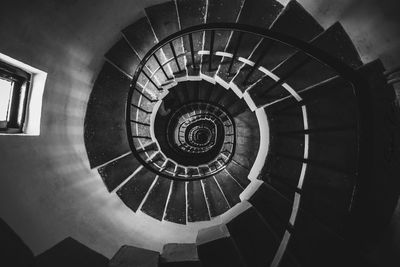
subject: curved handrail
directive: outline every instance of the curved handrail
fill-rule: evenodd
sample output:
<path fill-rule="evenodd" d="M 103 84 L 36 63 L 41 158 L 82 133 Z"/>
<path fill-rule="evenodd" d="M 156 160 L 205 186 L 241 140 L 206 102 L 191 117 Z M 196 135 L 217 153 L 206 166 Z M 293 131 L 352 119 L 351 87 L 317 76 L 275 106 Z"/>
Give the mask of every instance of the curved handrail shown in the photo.
<path fill-rule="evenodd" d="M 248 33 L 271 39 L 299 49 L 315 60 L 322 62 L 336 71 L 343 78 L 352 83 L 358 104 L 358 112 L 357 117 L 359 118 L 357 126 L 358 138 L 357 151 L 358 149 L 358 156 L 364 155 L 363 151 L 371 138 L 367 135 L 369 122 L 369 99 L 367 90 L 363 90 L 366 85 L 358 73 L 353 69 L 321 49 L 308 43 L 278 32 L 252 26 L 233 23 L 212 23 L 194 26 L 175 33 L 162 40 L 150 49 L 143 58 L 139 64 L 134 74 L 128 94 L 128 99 L 126 107 L 126 125 L 129 142 L 132 152 L 142 165 L 150 169 L 159 176 L 166 177 L 163 173 L 147 166 L 146 161 L 140 157 L 133 143 L 130 123 L 131 101 L 133 93 L 135 89 L 138 78 L 146 64 L 153 55 L 167 44 L 181 37 L 198 32 L 221 30 L 235 31 Z M 361 170 L 361 161 L 359 157 L 357 160 L 357 172 L 359 177 Z M 167 176 L 167 178 L 174 179 L 174 177 Z"/>

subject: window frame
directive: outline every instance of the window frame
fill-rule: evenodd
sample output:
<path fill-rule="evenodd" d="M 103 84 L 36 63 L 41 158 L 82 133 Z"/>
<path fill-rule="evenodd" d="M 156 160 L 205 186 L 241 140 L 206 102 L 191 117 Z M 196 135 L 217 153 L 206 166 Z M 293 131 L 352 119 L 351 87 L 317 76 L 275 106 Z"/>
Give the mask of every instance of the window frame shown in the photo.
<path fill-rule="evenodd" d="M 19 114 L 21 123 L 17 128 L 10 128 L 6 131 L 0 131 L 0 139 L 4 136 L 39 136 L 40 134 L 41 126 L 42 108 L 44 92 L 48 73 L 43 71 L 25 63 L 6 55 L 0 52 L 0 62 L 6 64 L 8 72 L 9 71 L 24 79 L 29 77 L 26 74 L 30 74 L 30 79 L 25 79 L 30 82 L 26 84 L 25 90 L 27 89 L 23 95 L 26 98 L 21 98 L 25 101 L 20 106 L 25 110 Z"/>
<path fill-rule="evenodd" d="M 11 82 L 11 89 L 10 95 L 8 101 L 7 114 L 6 121 L 1 121 L 0 128 L 0 132 L 5 133 L 22 133 L 26 115 L 26 109 L 30 88 L 32 74 L 21 69 L 6 63 L 7 62 L 0 61 L 0 79 L 6 80 Z"/>

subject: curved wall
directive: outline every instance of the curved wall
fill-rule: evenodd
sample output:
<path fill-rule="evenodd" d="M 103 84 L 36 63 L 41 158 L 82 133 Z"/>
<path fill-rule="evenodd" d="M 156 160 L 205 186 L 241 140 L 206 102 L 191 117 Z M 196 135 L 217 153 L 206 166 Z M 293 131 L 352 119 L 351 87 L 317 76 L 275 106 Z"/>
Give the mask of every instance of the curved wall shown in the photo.
<path fill-rule="evenodd" d="M 37 137 L 0 136 L 0 216 L 17 232 L 37 255 L 69 235 L 110 258 L 123 243 L 158 250 L 167 242 L 185 242 L 194 241 L 196 229 L 183 230 L 178 226 L 159 227 L 160 223 L 133 213 L 114 195 L 108 193 L 96 171 L 90 170 L 83 141 L 83 122 L 87 101 L 94 81 L 103 61 L 102 56 L 118 39 L 120 30 L 142 16 L 143 8 L 162 1 L 130 0 L 101 0 L 49 1 L 7 0 L 2 2 L 0 13 L 0 52 L 48 73 L 43 102 L 41 135 Z M 365 62 L 381 55 L 388 66 L 400 61 L 400 44 L 399 23 L 400 17 L 395 15 L 397 1 L 349 0 L 332 1 L 328 0 L 299 0 L 324 26 L 332 24 L 336 20 L 341 20 L 358 47 Z"/>

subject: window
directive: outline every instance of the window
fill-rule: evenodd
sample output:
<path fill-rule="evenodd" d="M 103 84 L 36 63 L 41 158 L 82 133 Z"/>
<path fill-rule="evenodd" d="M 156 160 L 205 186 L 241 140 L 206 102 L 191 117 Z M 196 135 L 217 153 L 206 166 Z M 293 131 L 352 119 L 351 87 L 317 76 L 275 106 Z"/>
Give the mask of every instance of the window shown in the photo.
<path fill-rule="evenodd" d="M 26 64 L 10 57 L 0 53 L 0 139 L 2 135 L 25 135 L 36 136 L 40 134 L 40 126 L 43 94 L 47 73 Z"/>
<path fill-rule="evenodd" d="M 26 108 L 28 92 L 29 91 L 31 76 L 30 74 L 20 69 L 0 61 L 0 131 L 10 133 L 18 133 L 22 132 L 23 126 L 25 119 Z"/>

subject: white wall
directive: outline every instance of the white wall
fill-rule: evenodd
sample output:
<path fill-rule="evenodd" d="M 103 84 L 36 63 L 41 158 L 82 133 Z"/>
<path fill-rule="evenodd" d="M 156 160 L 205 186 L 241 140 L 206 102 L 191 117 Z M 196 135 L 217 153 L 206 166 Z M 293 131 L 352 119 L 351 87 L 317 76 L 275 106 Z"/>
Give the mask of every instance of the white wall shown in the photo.
<path fill-rule="evenodd" d="M 135 214 L 124 205 L 115 194 L 109 194 L 97 172 L 90 170 L 83 142 L 83 122 L 88 98 L 95 78 L 102 64 L 102 56 L 119 37 L 119 31 L 139 18 L 144 7 L 158 1 L 131 0 L 33 1 L 3 0 L 0 12 L 0 52 L 48 73 L 43 102 L 41 133 L 40 137 L 0 136 L 0 216 L 17 232 L 37 255 L 67 236 L 71 236 L 110 258 L 122 244 L 127 244 L 159 250 L 164 242 L 169 241 L 181 242 L 195 239 L 196 230 L 171 225 L 167 227 L 150 217 Z"/>

